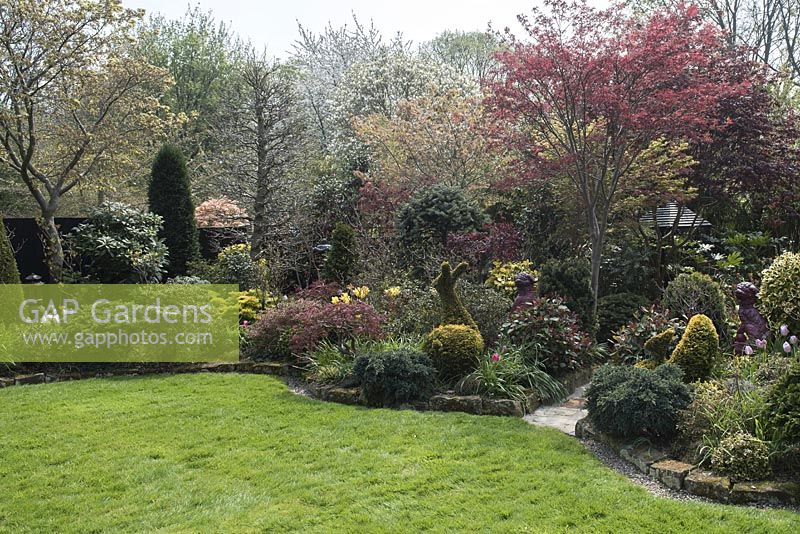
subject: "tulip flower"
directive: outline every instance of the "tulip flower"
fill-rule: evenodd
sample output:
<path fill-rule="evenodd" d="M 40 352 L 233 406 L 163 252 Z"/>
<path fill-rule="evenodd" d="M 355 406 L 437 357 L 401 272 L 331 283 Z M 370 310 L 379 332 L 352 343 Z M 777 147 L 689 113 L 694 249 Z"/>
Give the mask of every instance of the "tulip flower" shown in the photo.
<path fill-rule="evenodd" d="M 746 345 L 744 349 L 744 353 L 749 356 L 753 354 L 754 352 L 753 348 L 749 345 Z"/>
<path fill-rule="evenodd" d="M 766 340 L 761 339 L 757 339 L 755 343 L 757 348 L 761 349 L 765 349 L 767 345 L 767 344 Z"/>
<path fill-rule="evenodd" d="M 798 338 L 796 335 L 792 335 L 789 339 L 789 343 L 790 343 L 793 345 L 797 345 L 798 343 Z"/>
<path fill-rule="evenodd" d="M 492 354 L 491 359 L 494 362 L 496 362 L 500 360 L 500 355 L 496 352 Z"/>
<path fill-rule="evenodd" d="M 783 349 L 785 353 L 791 353 L 792 351 L 792 347 L 790 343 L 788 342 L 784 342 L 783 345 Z"/>
<path fill-rule="evenodd" d="M 789 330 L 788 325 L 784 324 L 785 325 L 781 325 L 780 330 L 781 335 L 785 337 L 789 335 Z"/>

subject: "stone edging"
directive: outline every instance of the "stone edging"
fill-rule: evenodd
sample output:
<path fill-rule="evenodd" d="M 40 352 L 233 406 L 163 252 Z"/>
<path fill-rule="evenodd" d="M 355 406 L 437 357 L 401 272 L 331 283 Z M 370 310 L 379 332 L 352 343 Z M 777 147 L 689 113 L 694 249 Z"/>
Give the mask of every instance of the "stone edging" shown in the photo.
<path fill-rule="evenodd" d="M 639 471 L 670 488 L 724 503 L 743 504 L 753 503 L 776 506 L 797 506 L 800 502 L 800 484 L 774 481 L 744 482 L 733 483 L 728 477 L 720 476 L 704 470 L 697 466 L 671 459 L 667 453 L 651 445 L 645 444 L 630 443 L 596 431 L 587 417 L 578 421 L 575 430 L 576 437 L 595 440 L 606 444 L 622 458 L 635 466 Z"/>
<path fill-rule="evenodd" d="M 273 362 L 237 362 L 235 363 L 191 363 L 171 365 L 168 369 L 148 368 L 124 368 L 103 372 L 94 371 L 53 374 L 38 373 L 7 378 L 0 378 L 0 388 L 9 386 L 48 383 L 52 382 L 116 376 L 137 376 L 155 374 L 177 374 L 201 372 L 235 372 L 253 374 L 264 374 L 281 377 L 299 376 L 301 370 L 287 363 Z M 528 398 L 525 408 L 520 401 L 505 399 L 492 399 L 474 395 L 461 396 L 449 392 L 435 395 L 428 400 L 399 407 L 421 411 L 462 412 L 477 415 L 486 415 L 523 417 L 527 409 L 528 413 L 532 412 L 542 404 L 534 394 Z M 320 400 L 350 405 L 364 405 L 359 388 L 316 386 L 309 384 L 307 389 L 311 396 Z M 594 369 L 583 369 L 567 375 L 559 380 L 569 392 L 590 380 Z"/>
<path fill-rule="evenodd" d="M 541 405 L 541 401 L 534 394 L 529 397 L 524 408 L 520 401 L 505 399 L 494 399 L 473 395 L 457 395 L 452 392 L 434 395 L 427 402 L 423 401 L 401 406 L 400 409 L 412 409 L 420 411 L 458 412 L 476 415 L 486 415 L 520 417 L 532 412 Z M 351 405 L 365 405 L 358 387 L 351 388 L 327 386 L 312 386 L 308 389 L 312 397 L 325 401 Z M 559 380 L 569 394 L 578 387 L 590 381 L 594 369 L 589 368 L 580 370 L 569 374 Z"/>
<path fill-rule="evenodd" d="M 299 370 L 286 363 L 274 362 L 237 362 L 235 363 L 190 363 L 169 365 L 169 368 L 124 368 L 102 371 L 67 372 L 54 374 L 46 373 L 38 373 L 26 375 L 19 375 L 12 378 L 7 378 L 0 377 L 0 388 L 21 385 L 38 384 L 94 378 L 106 378 L 116 376 L 139 376 L 161 374 L 181 374 L 203 372 L 236 372 L 252 374 L 264 374 L 283 377 L 299 375 Z"/>

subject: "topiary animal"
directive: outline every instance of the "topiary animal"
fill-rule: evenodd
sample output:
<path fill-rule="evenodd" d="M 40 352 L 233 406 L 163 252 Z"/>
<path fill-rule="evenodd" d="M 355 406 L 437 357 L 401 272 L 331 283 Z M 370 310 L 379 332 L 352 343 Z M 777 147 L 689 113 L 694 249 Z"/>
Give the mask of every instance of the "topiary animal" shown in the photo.
<path fill-rule="evenodd" d="M 477 329 L 461 324 L 448 324 L 434 328 L 428 335 L 423 345 L 423 349 L 429 356 L 441 379 L 446 380 L 456 380 L 462 378 L 475 369 L 478 363 L 478 359 L 484 348 L 484 344 L 481 334 Z"/>
<path fill-rule="evenodd" d="M 683 370 L 685 382 L 693 382 L 707 378 L 720 354 L 719 337 L 713 323 L 710 318 L 702 314 L 698 314 L 691 318 L 681 339 L 672 354 L 669 362 L 677 365 Z"/>
<path fill-rule="evenodd" d="M 433 282 L 433 286 L 436 290 L 441 300 L 441 304 L 442 320 L 440 324 L 447 325 L 461 324 L 470 326 L 474 329 L 478 328 L 474 320 L 464 305 L 456 289 L 456 285 L 460 276 L 468 269 L 469 265 L 465 262 L 460 263 L 455 269 L 452 269 L 448 261 L 441 264 L 441 272 Z"/>

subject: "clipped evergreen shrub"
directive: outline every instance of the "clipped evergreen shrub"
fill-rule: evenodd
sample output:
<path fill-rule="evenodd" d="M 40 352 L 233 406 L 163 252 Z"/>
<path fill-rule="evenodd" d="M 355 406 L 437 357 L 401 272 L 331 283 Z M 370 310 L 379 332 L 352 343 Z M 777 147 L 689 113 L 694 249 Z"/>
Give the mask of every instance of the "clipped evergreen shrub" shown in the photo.
<path fill-rule="evenodd" d="M 357 273 L 357 268 L 358 256 L 356 248 L 355 232 L 351 226 L 345 223 L 337 222 L 332 232 L 330 241 L 331 249 L 328 254 L 325 262 L 323 275 L 326 280 L 343 285 L 347 285 Z"/>
<path fill-rule="evenodd" d="M 554 296 L 561 297 L 570 309 L 579 316 L 583 330 L 592 334 L 597 332 L 596 319 L 592 313 L 593 297 L 591 286 L 591 273 L 589 263 L 582 259 L 571 258 L 563 260 L 552 259 L 543 264 L 539 271 L 539 294 L 545 296 Z"/>
<path fill-rule="evenodd" d="M 687 408 L 691 401 L 691 394 L 688 386 L 683 383 L 681 370 L 677 366 L 666 364 L 652 370 L 637 367 L 608 365 L 600 368 L 593 376 L 592 383 L 587 392 L 587 407 L 591 421 L 599 431 L 626 438 L 641 437 L 665 439 L 675 435 L 680 410 Z"/>
<path fill-rule="evenodd" d="M 195 216 L 185 158 L 180 149 L 172 145 L 165 145 L 160 150 L 153 163 L 148 191 L 149 210 L 163 218 L 163 226 L 160 233 L 169 252 L 168 276 L 183 275 L 187 273 L 187 263 L 199 256 L 199 244 Z"/>
<path fill-rule="evenodd" d="M 473 318 L 462 302 L 461 298 L 457 289 L 457 284 L 459 277 L 468 269 L 468 263 L 462 262 L 453 270 L 448 261 L 441 264 L 441 272 L 433 282 L 433 286 L 437 292 L 440 298 L 441 310 L 441 324 L 461 324 L 470 326 L 474 329 L 478 328 Z"/>
<path fill-rule="evenodd" d="M 0 221 L 1 231 L 0 234 L 0 284 L 17 284 L 21 283 L 20 276 L 14 256 L 12 247 L 4 226 Z"/>
<path fill-rule="evenodd" d="M 771 265 L 762 272 L 757 307 L 768 321 L 772 330 L 777 331 L 784 324 L 788 325 L 791 332 L 800 332 L 800 253 L 786 252 L 775 259 Z"/>
<path fill-rule="evenodd" d="M 744 432 L 737 432 L 722 439 L 714 449 L 711 456 L 711 465 L 715 470 L 730 476 L 733 481 L 762 480 L 768 478 L 771 474 L 769 451 L 769 445 L 756 437 Z"/>
<path fill-rule="evenodd" d="M 726 318 L 725 298 L 719 284 L 706 274 L 695 272 L 680 274 L 669 283 L 662 298 L 662 307 L 670 312 L 671 317 L 689 319 L 693 316 L 699 314 L 705 315 L 711 319 L 719 334 L 723 334 L 727 331 Z"/>
<path fill-rule="evenodd" d="M 447 324 L 435 328 L 429 333 L 424 342 L 423 349 L 429 356 L 441 379 L 446 381 L 460 379 L 475 369 L 478 363 L 478 358 L 484 349 L 484 342 L 480 333 L 477 329 L 461 324 Z"/>
<path fill-rule="evenodd" d="M 362 389 L 362 396 L 369 406 L 394 406 L 428 398 L 433 392 L 436 371 L 432 365 L 430 359 L 426 354 L 412 350 L 400 349 L 384 352 L 369 353 L 361 355 L 356 359 L 353 372 Z"/>
<path fill-rule="evenodd" d="M 652 337 L 647 341 L 645 342 L 644 347 L 649 353 L 653 359 L 660 363 L 664 361 L 670 356 L 670 352 L 672 349 L 672 342 L 676 334 L 674 327 L 668 329 Z"/>
<path fill-rule="evenodd" d="M 430 239 L 442 245 L 446 243 L 448 234 L 479 231 L 489 220 L 477 203 L 466 196 L 462 188 L 444 185 L 435 185 L 418 191 L 398 212 L 396 227 L 398 236 L 403 244 L 408 246 L 421 243 Z"/>
<path fill-rule="evenodd" d="M 611 340 L 614 332 L 630 322 L 639 312 L 641 308 L 647 306 L 648 302 L 644 296 L 633 293 L 619 293 L 601 297 L 598 301 L 598 306 L 597 315 L 598 323 L 597 340 L 603 342 Z"/>
<path fill-rule="evenodd" d="M 688 383 L 707 379 L 720 355 L 719 337 L 711 319 L 701 313 L 691 318 L 681 339 L 672 354 L 669 362 L 678 366 L 683 370 L 684 378 Z"/>

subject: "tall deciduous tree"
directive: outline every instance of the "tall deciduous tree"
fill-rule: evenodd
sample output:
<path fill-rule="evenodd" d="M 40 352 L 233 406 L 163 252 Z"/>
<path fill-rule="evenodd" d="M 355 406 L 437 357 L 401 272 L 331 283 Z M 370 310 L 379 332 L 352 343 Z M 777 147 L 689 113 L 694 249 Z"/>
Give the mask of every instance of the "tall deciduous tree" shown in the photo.
<path fill-rule="evenodd" d="M 662 137 L 694 140 L 706 138 L 711 130 L 722 127 L 715 112 L 721 99 L 746 92 L 750 82 L 731 75 L 739 60 L 724 43 L 720 30 L 704 25 L 696 7 L 656 13 L 643 23 L 629 17 L 619 5 L 600 11 L 581 3 L 548 0 L 548 12 L 535 10 L 533 20 L 519 17 L 530 39 L 525 43 L 508 36 L 509 50 L 500 53 L 501 79 L 493 85 L 489 101 L 501 123 L 501 131 L 523 156 L 521 170 L 527 178 L 568 177 L 583 207 L 591 248 L 592 284 L 596 306 L 603 246 L 612 208 L 618 196 L 618 185 L 655 139 Z"/>
<path fill-rule="evenodd" d="M 299 111 L 293 69 L 267 56 L 266 52 L 249 49 L 245 53 L 232 91 L 228 96 L 225 112 L 214 127 L 218 143 L 227 145 L 224 163 L 227 173 L 220 185 L 221 191 L 234 199 L 246 202 L 251 208 L 253 220 L 253 231 L 251 239 L 251 255 L 259 257 L 273 227 L 283 224 L 286 214 L 281 212 L 278 192 L 283 190 L 289 172 L 303 145 L 304 122 Z"/>
<path fill-rule="evenodd" d="M 497 39 L 492 33 L 453 31 L 444 31 L 430 41 L 423 43 L 420 47 L 420 54 L 425 58 L 452 67 L 459 75 L 467 77 L 479 82 L 487 78 L 497 64 L 494 56 L 499 49 L 499 43 Z"/>
<path fill-rule="evenodd" d="M 168 84 L 167 73 L 129 55 L 133 28 L 142 12 L 124 9 L 118 0 L 53 0 L 49 1 L 20 0 L 0 3 L 0 161 L 10 166 L 32 196 L 40 212 L 39 224 L 45 248 L 46 261 L 52 282 L 61 280 L 64 259 L 61 241 L 54 219 L 64 196 L 79 185 L 125 175 L 137 166 L 150 148 L 152 141 L 162 134 L 168 112 L 159 105 L 158 98 Z"/>
<path fill-rule="evenodd" d="M 195 191 L 211 189 L 208 194 L 217 195 L 213 185 L 215 176 L 226 171 L 218 162 L 228 147 L 214 142 L 213 127 L 223 111 L 240 63 L 243 47 L 237 36 L 225 23 L 216 21 L 211 13 L 202 11 L 198 6 L 188 8 L 182 19 L 169 20 L 157 15 L 150 17 L 138 27 L 136 53 L 145 60 L 168 71 L 176 83 L 163 94 L 162 102 L 175 112 L 187 116 L 174 141 L 184 151 Z"/>
<path fill-rule="evenodd" d="M 374 184 L 385 184 L 412 194 L 418 189 L 439 183 L 462 188 L 474 195 L 486 192 L 490 185 L 506 177 L 508 160 L 502 151 L 492 150 L 483 129 L 488 119 L 479 97 L 464 94 L 454 89 L 445 92 L 431 91 L 426 95 L 398 103 L 393 117 L 377 114 L 355 119 L 354 124 L 359 137 L 370 147 L 373 156 L 370 178 Z"/>
<path fill-rule="evenodd" d="M 181 150 L 175 145 L 164 145 L 154 160 L 148 192 L 149 209 L 153 213 L 160 215 L 163 220 L 163 226 L 160 232 L 168 251 L 168 275 L 172 276 L 185 275 L 187 263 L 199 256 L 199 243 L 189 179 L 186 166 L 186 160 Z"/>

